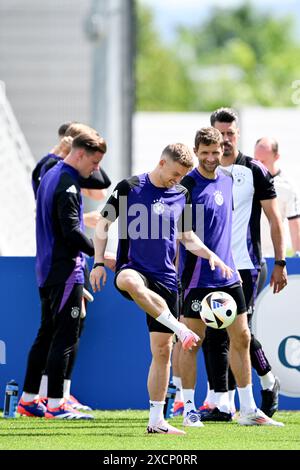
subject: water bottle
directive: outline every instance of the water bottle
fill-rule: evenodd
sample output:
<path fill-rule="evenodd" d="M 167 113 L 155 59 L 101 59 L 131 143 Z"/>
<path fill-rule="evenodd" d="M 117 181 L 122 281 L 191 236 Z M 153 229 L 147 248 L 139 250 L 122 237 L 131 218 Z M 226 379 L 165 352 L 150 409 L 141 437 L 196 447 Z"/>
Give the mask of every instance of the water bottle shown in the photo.
<path fill-rule="evenodd" d="M 7 383 L 5 391 L 5 397 L 4 404 L 3 417 L 6 418 L 15 418 L 16 416 L 16 410 L 18 402 L 18 384 L 13 380 L 12 380 Z"/>
<path fill-rule="evenodd" d="M 174 405 L 176 393 L 176 386 L 171 382 L 170 381 L 168 388 L 165 402 L 164 409 L 164 417 L 167 418 L 172 418 L 173 416 L 174 409 Z"/>

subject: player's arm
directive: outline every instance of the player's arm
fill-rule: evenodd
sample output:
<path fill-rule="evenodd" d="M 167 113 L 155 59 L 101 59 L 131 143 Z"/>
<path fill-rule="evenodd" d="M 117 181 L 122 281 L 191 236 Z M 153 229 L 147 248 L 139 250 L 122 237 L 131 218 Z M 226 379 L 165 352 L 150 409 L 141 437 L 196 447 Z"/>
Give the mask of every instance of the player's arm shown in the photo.
<path fill-rule="evenodd" d="M 277 198 L 273 198 L 275 199 L 261 200 L 261 204 L 264 211 L 268 219 L 270 225 L 270 229 L 272 241 L 274 249 L 275 256 L 275 260 L 285 260 L 285 250 L 284 235 L 283 226 L 280 213 L 279 211 Z M 285 266 L 280 266 L 275 263 L 271 277 L 270 284 L 271 288 L 273 285 L 273 293 L 279 293 L 287 284 L 287 272 Z"/>
<path fill-rule="evenodd" d="M 283 226 L 279 209 L 277 198 L 272 198 L 274 199 L 262 200 L 261 203 L 262 207 L 267 218 L 269 222 L 270 227 L 270 231 L 275 255 L 275 259 L 281 260 L 285 258 L 285 250 L 284 235 Z"/>
<path fill-rule="evenodd" d="M 90 273 L 90 281 L 93 291 L 101 290 L 101 283 L 104 288 L 107 278 L 106 271 L 104 266 L 105 262 L 105 250 L 107 245 L 108 237 L 108 231 L 110 226 L 112 222 L 106 218 L 105 219 L 101 214 L 99 220 L 97 223 L 95 231 L 94 240 L 94 248 L 95 252 L 94 257 L 94 264 L 93 268 Z"/>
<path fill-rule="evenodd" d="M 215 271 L 215 267 L 219 267 L 221 269 L 223 277 L 227 279 L 231 278 L 233 274 L 233 270 L 229 267 L 213 252 L 203 243 L 195 233 L 191 230 L 192 231 L 183 232 L 179 234 L 179 238 L 187 250 L 191 252 L 195 255 L 202 258 L 208 259 L 211 269 Z"/>
<path fill-rule="evenodd" d="M 111 181 L 103 169 L 102 168 L 98 171 L 94 171 L 90 177 L 86 178 L 80 177 L 79 182 L 80 186 L 82 189 L 82 194 L 94 200 L 103 200 L 106 196 L 107 193 L 106 190 L 111 184 Z"/>
<path fill-rule="evenodd" d="M 92 241 L 83 233 L 80 227 L 80 195 L 77 193 L 62 191 L 57 197 L 57 211 L 62 235 L 74 252 L 82 252 L 90 256 L 94 256 L 94 249 Z"/>
<path fill-rule="evenodd" d="M 90 282 L 94 292 L 101 289 L 101 282 L 104 287 L 106 281 L 106 272 L 104 267 L 105 259 L 105 253 L 108 237 L 108 231 L 111 224 L 116 220 L 119 215 L 120 207 L 120 196 L 128 194 L 128 183 L 124 180 L 118 184 L 102 210 L 95 229 L 94 240 L 95 253 L 94 260 L 94 266 L 90 274 Z M 110 263 L 108 259 L 106 264 Z M 98 262 L 100 265 L 97 266 Z"/>
<path fill-rule="evenodd" d="M 273 177 L 271 175 L 261 163 L 255 160 L 252 160 L 252 166 L 254 182 L 255 194 L 256 199 L 259 200 L 269 222 L 272 241 L 276 260 L 284 260 L 285 256 L 284 235 L 282 222 L 275 190 Z M 287 285 L 287 275 L 286 268 L 283 266 L 275 265 L 271 277 L 270 285 L 273 286 L 273 293 L 278 293 Z"/>
<path fill-rule="evenodd" d="M 82 188 L 82 194 L 90 199 L 98 201 L 105 199 L 107 195 L 107 193 L 106 189 L 86 189 Z"/>

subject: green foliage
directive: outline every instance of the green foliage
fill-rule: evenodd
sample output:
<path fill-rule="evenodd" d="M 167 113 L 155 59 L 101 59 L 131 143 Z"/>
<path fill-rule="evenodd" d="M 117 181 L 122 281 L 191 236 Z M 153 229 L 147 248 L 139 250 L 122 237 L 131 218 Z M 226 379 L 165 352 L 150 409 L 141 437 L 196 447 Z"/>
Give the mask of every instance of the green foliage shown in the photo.
<path fill-rule="evenodd" d="M 172 49 L 163 45 L 157 32 L 154 27 L 153 15 L 148 8 L 140 6 L 138 10 L 137 49 L 137 61 L 136 65 L 137 83 L 137 109 L 147 111 L 185 111 L 189 109 L 189 104 L 194 100 L 192 82 L 185 70 L 185 65 Z"/>
<path fill-rule="evenodd" d="M 138 51 L 137 62 L 138 110 L 186 111 L 207 111 L 220 106 L 231 106 L 258 105 L 274 107 L 291 106 L 292 82 L 300 78 L 300 47 L 294 36 L 294 19 L 288 16 L 276 18 L 270 13 L 259 10 L 250 3 L 246 3 L 233 9 L 214 7 L 205 22 L 193 28 L 178 27 L 176 42 L 172 47 L 166 47 L 153 27 L 154 21 L 150 10 L 139 5 Z"/>

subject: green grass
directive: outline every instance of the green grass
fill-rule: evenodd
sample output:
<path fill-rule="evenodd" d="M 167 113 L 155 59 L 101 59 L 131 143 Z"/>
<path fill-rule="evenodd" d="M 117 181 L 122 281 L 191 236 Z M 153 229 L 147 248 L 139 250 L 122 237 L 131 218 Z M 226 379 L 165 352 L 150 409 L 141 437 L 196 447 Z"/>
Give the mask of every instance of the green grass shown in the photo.
<path fill-rule="evenodd" d="M 260 449 L 265 450 L 300 450 L 300 412 L 282 412 L 276 413 L 276 419 L 284 422 L 286 426 L 282 428 L 270 427 L 243 427 L 234 422 L 230 423 L 206 423 L 204 428 L 187 428 L 186 436 L 145 435 L 148 415 L 147 411 L 128 410 L 128 411 L 94 411 L 95 421 L 60 421 L 21 417 L 14 419 L 0 419 L 0 450 L 40 450 L 53 449 L 72 450 L 76 449 L 87 450 L 196 450 Z M 181 427 L 183 418 L 178 417 L 172 420 L 172 424 Z"/>

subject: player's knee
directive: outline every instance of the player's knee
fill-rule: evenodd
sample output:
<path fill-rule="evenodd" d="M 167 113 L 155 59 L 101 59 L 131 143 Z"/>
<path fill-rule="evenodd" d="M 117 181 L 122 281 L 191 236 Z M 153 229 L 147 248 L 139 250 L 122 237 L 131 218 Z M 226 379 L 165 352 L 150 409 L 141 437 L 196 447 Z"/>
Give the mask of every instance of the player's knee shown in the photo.
<path fill-rule="evenodd" d="M 126 291 L 130 294 L 136 294 L 137 290 L 138 290 L 139 286 L 137 286 L 136 281 L 135 279 L 128 275 L 123 273 L 120 273 L 117 278 L 116 281 L 117 287 L 122 290 Z"/>
<path fill-rule="evenodd" d="M 161 343 L 163 344 L 158 344 L 152 351 L 152 355 L 154 360 L 165 363 L 169 362 L 170 360 L 172 348 L 172 344 L 168 343 Z"/>
<path fill-rule="evenodd" d="M 233 338 L 230 340 L 233 345 L 236 349 L 248 349 L 250 344 L 250 338 L 251 340 L 250 332 L 248 328 L 245 328 L 237 335 Z"/>

